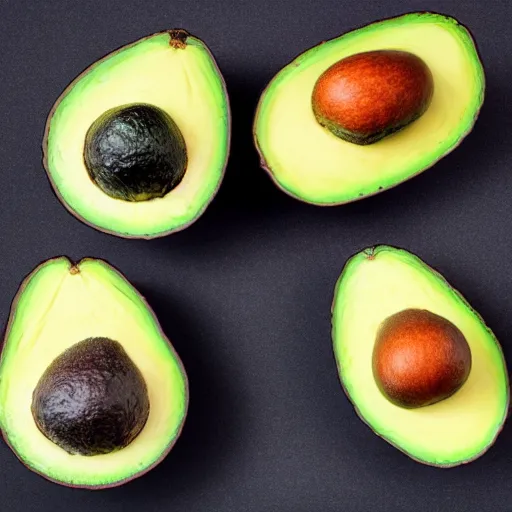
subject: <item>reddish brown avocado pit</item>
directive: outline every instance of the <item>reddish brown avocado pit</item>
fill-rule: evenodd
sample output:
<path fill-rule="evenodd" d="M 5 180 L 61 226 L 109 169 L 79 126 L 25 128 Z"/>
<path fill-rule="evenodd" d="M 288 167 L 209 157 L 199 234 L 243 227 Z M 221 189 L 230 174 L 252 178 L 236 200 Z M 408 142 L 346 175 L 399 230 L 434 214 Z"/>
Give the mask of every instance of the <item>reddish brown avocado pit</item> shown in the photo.
<path fill-rule="evenodd" d="M 471 369 L 472 361 L 470 348 L 462 332 L 450 321 L 429 311 L 420 309 L 407 309 L 390 316 L 381 325 L 377 333 L 372 362 L 374 378 L 380 390 L 390 401 L 399 406 L 407 408 L 417 408 L 433 404 L 449 397 L 459 390 L 466 381 Z"/>
<path fill-rule="evenodd" d="M 128 446 L 140 432 L 146 423 L 150 406 L 147 387 L 141 372 L 129 357 L 120 343 L 108 338 L 95 337 L 81 341 L 66 350 L 52 362 L 40 378 L 34 391 L 31 410 L 36 425 L 45 436 L 70 454 L 90 456 L 110 453 Z"/>
<path fill-rule="evenodd" d="M 360 145 L 372 144 L 391 134 L 399 131 L 420 117 L 427 109 L 432 99 L 434 87 L 432 73 L 422 59 L 409 52 L 394 50 L 378 50 L 355 54 L 338 61 L 321 74 L 315 84 L 312 95 L 312 108 L 318 122 L 336 136 L 344 140 Z"/>

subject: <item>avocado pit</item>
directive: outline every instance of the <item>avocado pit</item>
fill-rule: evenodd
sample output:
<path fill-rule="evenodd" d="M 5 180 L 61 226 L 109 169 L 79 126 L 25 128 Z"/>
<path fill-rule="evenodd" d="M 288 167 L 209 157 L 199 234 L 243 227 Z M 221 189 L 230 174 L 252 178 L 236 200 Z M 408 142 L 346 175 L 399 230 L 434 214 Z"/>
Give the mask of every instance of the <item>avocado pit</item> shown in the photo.
<path fill-rule="evenodd" d="M 133 104 L 116 107 L 107 111 L 94 121 L 86 134 L 84 150 L 84 163 L 90 178 L 103 192 L 113 198 L 126 201 L 137 202 L 163 197 L 180 183 L 186 171 L 188 156 L 184 138 L 179 128 L 173 119 L 161 109 L 149 104 Z"/>
<path fill-rule="evenodd" d="M 349 142 L 360 145 L 372 144 L 391 134 L 401 130 L 424 114 L 431 102 L 434 88 L 432 73 L 424 61 L 412 53 L 396 50 L 377 50 L 352 55 L 336 62 L 320 75 L 314 87 L 311 100 L 314 115 L 319 124 L 323 126 L 336 136 Z"/>
<path fill-rule="evenodd" d="M 74 455 L 91 456 L 110 453 L 128 446 L 142 430 L 148 418 L 150 406 L 146 383 L 140 371 L 130 358 L 120 343 L 108 338 L 97 337 L 86 339 L 75 344 L 58 356 L 48 367 L 39 380 L 33 393 L 31 410 L 35 423 L 44 436 L 67 452 Z"/>
<path fill-rule="evenodd" d="M 416 408 L 434 404 L 451 396 L 463 386 L 469 376 L 472 361 L 470 348 L 462 332 L 450 321 L 427 310 L 413 309 L 406 309 L 387 318 L 381 325 L 378 331 L 372 357 L 373 374 L 376 382 L 383 395 L 396 405 L 406 408 Z"/>

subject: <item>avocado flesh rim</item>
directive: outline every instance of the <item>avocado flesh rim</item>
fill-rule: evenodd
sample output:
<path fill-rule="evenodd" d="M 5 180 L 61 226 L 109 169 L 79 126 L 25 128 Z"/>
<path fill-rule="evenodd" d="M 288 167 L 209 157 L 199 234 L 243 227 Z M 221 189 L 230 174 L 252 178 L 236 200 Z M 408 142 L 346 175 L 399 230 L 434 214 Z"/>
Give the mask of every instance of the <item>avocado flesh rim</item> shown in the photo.
<path fill-rule="evenodd" d="M 333 345 L 341 381 L 346 392 L 361 418 L 380 436 L 416 460 L 432 465 L 448 467 L 468 462 L 483 454 L 493 443 L 501 429 L 507 414 L 509 399 L 509 387 L 507 371 L 500 345 L 489 328 L 459 293 L 448 284 L 443 277 L 408 251 L 380 245 L 376 249 L 359 252 L 348 261 L 337 284 L 333 309 Z M 381 394 L 372 375 L 372 354 L 378 325 L 389 316 L 407 308 L 427 309 L 450 320 L 462 331 L 468 342 L 472 355 L 472 368 L 468 379 L 461 389 L 451 397 L 435 404 L 417 409 L 405 409 L 394 405 Z"/>
<path fill-rule="evenodd" d="M 185 43 L 171 47 L 169 32 L 153 35 L 126 46 L 108 55 L 90 67 L 72 83 L 57 102 L 47 124 L 47 135 L 44 145 L 46 169 L 56 192 L 68 209 L 85 222 L 103 231 L 128 237 L 150 238 L 165 235 L 188 226 L 202 214 L 220 186 L 228 156 L 230 133 L 230 113 L 225 85 L 215 61 L 205 44 L 195 37 L 188 36 Z M 176 122 L 186 142 L 188 163 L 182 182 L 164 197 L 135 204 L 111 198 L 99 189 L 88 176 L 83 157 L 85 138 L 88 129 L 99 116 L 113 107 L 135 103 L 146 103 L 162 109 Z"/>
<path fill-rule="evenodd" d="M 0 362 L 0 426 L 6 440 L 19 458 L 31 469 L 53 481 L 77 487 L 112 487 L 146 472 L 164 457 L 178 437 L 185 419 L 188 404 L 187 377 L 179 358 L 162 332 L 156 319 L 142 298 L 121 274 L 101 260 L 86 259 L 74 268 L 67 258 L 61 257 L 43 263 L 24 282 L 13 305 Z M 150 403 L 150 412 L 144 428 L 128 446 L 116 452 L 89 457 L 69 454 L 46 438 L 38 429 L 31 414 L 32 393 L 40 377 L 50 363 L 69 346 L 90 336 L 106 336 L 120 342 L 128 355 L 141 371 L 147 386 Z"/>
<path fill-rule="evenodd" d="M 255 139 L 263 165 L 280 188 L 296 198 L 319 205 L 341 204 L 362 198 L 392 187 L 425 170 L 457 146 L 472 128 L 484 99 L 485 80 L 484 72 L 476 49 L 468 30 L 452 18 L 434 13 L 413 13 L 371 24 L 311 48 L 282 69 L 272 80 L 260 99 L 254 125 Z M 360 146 L 341 140 L 319 125 L 312 112 L 311 97 L 316 80 L 326 69 L 339 60 L 353 54 L 379 49 L 397 49 L 413 53 L 424 60 L 433 74 L 434 92 L 431 104 L 423 115 L 403 130 L 369 146 Z"/>

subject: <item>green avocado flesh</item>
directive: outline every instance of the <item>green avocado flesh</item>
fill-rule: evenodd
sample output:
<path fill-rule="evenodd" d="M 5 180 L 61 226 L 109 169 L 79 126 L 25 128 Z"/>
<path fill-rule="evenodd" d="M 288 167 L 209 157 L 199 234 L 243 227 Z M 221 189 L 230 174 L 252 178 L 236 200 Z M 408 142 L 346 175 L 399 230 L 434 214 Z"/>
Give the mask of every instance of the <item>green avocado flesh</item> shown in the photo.
<path fill-rule="evenodd" d="M 48 118 L 43 146 L 45 168 L 58 197 L 70 212 L 86 223 L 100 230 L 123 237 L 152 238 L 165 235 L 186 228 L 202 214 L 220 187 L 227 161 L 230 141 L 230 109 L 224 81 L 213 57 L 205 43 L 181 30 L 175 30 L 155 34 L 123 47 L 93 64 L 71 83 L 56 102 Z M 138 107 L 144 104 L 162 112 L 177 130 L 186 147 L 181 149 L 181 142 L 169 145 L 186 152 L 186 161 L 182 154 L 175 157 L 177 168 L 170 177 L 169 185 L 155 184 L 150 171 L 142 189 L 135 187 L 127 193 L 108 194 L 91 179 L 84 156 L 87 151 L 86 138 L 91 127 L 109 111 L 123 107 Z M 141 153 L 145 153 L 144 145 L 140 143 Z M 182 162 L 187 165 L 183 173 Z"/>
<path fill-rule="evenodd" d="M 348 261 L 337 283 L 333 307 L 333 346 L 342 385 L 362 420 L 370 426 L 374 432 L 419 462 L 442 467 L 454 466 L 471 461 L 483 454 L 493 443 L 500 431 L 507 415 L 509 399 L 509 385 L 505 362 L 499 343 L 480 317 L 457 291 L 450 286 L 442 276 L 411 253 L 387 246 L 379 246 L 359 252 Z M 372 354 L 378 329 L 382 322 L 392 315 L 409 308 L 424 309 L 448 319 L 463 333 L 471 349 L 472 365 L 468 379 L 454 395 L 434 404 L 414 409 L 406 409 L 393 404 L 379 390 L 372 374 Z"/>
<path fill-rule="evenodd" d="M 181 432 L 188 406 L 187 376 L 179 358 L 169 341 L 162 332 L 155 316 L 139 293 L 119 272 L 102 260 L 85 259 L 75 266 L 65 256 L 43 262 L 22 283 L 12 306 L 0 361 L 0 426 L 7 442 L 18 457 L 28 468 L 57 483 L 76 487 L 101 488 L 119 485 L 148 471 L 165 457 Z"/>
<path fill-rule="evenodd" d="M 484 99 L 485 80 L 483 68 L 473 41 L 467 29 L 451 17 L 428 13 L 412 13 L 372 24 L 323 43 L 308 50 L 285 67 L 273 78 L 260 99 L 254 124 L 255 142 L 262 159 L 262 165 L 280 188 L 295 198 L 318 205 L 335 205 L 357 200 L 390 188 L 425 170 L 456 147 L 473 127 Z M 368 146 L 360 146 L 340 139 L 321 126 L 315 118 L 311 105 L 312 91 L 320 75 L 334 63 L 352 54 L 383 49 L 401 50 L 412 53 L 421 58 L 430 69 L 434 82 L 434 93 L 429 107 L 421 117 L 402 130 Z"/>

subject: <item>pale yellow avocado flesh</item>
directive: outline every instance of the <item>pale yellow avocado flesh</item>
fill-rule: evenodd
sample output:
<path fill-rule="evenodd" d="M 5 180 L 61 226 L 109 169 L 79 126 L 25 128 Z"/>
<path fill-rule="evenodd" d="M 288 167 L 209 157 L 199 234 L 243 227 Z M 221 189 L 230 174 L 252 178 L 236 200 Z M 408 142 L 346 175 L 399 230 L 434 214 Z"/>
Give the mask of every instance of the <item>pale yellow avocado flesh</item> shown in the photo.
<path fill-rule="evenodd" d="M 338 282 L 333 309 L 333 343 L 341 380 L 346 391 L 362 419 L 379 435 L 420 462 L 442 466 L 453 466 L 474 459 L 489 448 L 500 431 L 507 414 L 509 398 L 508 376 L 501 349 L 493 334 L 478 315 L 456 291 L 436 272 L 411 253 L 385 246 L 380 246 L 375 249 L 361 252 L 349 260 Z M 372 354 L 378 327 L 387 317 L 408 308 L 426 309 L 451 321 L 462 331 L 470 346 L 472 357 L 472 368 L 467 381 L 453 396 L 436 404 L 416 409 L 405 409 L 393 404 L 382 395 L 375 382 L 372 371 Z"/>
<path fill-rule="evenodd" d="M 227 160 L 230 132 L 230 113 L 225 85 L 213 57 L 203 42 L 191 36 L 187 37 L 185 49 L 171 46 L 169 33 L 161 33 L 143 39 L 114 52 L 92 66 L 72 83 L 59 100 L 49 118 L 47 140 L 44 148 L 47 172 L 57 193 L 69 209 L 87 223 L 111 233 L 132 237 L 153 237 L 180 229 L 192 222 L 202 213 L 219 187 Z M 85 137 L 92 123 L 110 108 L 133 103 L 146 103 L 164 110 L 177 124 L 185 140 L 188 158 L 188 165 L 183 179 L 177 187 L 163 197 L 135 203 L 111 198 L 93 183 L 87 172 L 83 158 Z"/>
<path fill-rule="evenodd" d="M 85 259 L 76 268 L 65 258 L 58 258 L 44 263 L 29 276 L 20 289 L 12 310 L 0 363 L 0 425 L 8 443 L 20 459 L 31 469 L 53 480 L 75 486 L 93 487 L 114 485 L 148 469 L 164 455 L 178 436 L 185 418 L 188 401 L 186 374 L 176 353 L 161 331 L 155 318 L 137 292 L 117 271 L 101 260 Z M 51 362 L 67 348 L 84 339 L 97 336 L 108 337 L 121 343 L 128 355 L 142 373 L 147 386 L 150 404 L 149 416 L 143 429 L 130 445 L 116 452 L 93 456 L 71 455 L 49 440 L 38 429 L 31 415 L 32 394 L 40 377 Z"/>
<path fill-rule="evenodd" d="M 431 13 L 413 13 L 372 24 L 321 44 L 305 52 L 280 71 L 269 84 L 260 101 L 255 121 L 255 139 L 262 158 L 262 163 L 277 184 L 292 196 L 316 204 L 324 205 L 344 203 L 377 193 L 393 186 L 428 168 L 455 147 L 472 128 L 484 98 L 484 72 L 476 49 L 468 31 L 451 18 Z M 313 114 L 311 103 L 312 91 L 319 76 L 334 63 L 352 54 L 379 49 L 395 49 L 411 52 L 423 59 L 432 72 L 434 83 L 434 92 L 431 104 L 425 113 L 402 131 L 371 145 L 361 146 L 340 139 L 318 124 Z"/>

